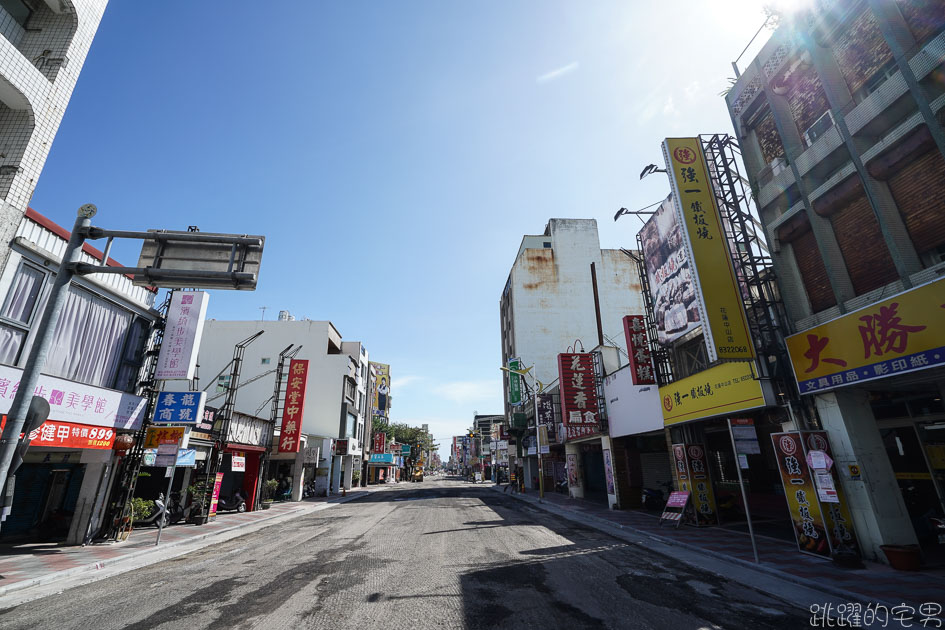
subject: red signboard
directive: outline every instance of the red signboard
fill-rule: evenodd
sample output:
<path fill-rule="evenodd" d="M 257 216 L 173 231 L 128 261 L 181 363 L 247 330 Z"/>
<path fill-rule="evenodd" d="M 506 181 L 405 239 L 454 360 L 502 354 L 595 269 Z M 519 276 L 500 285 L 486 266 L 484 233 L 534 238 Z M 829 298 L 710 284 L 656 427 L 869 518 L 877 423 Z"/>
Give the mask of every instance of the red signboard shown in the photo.
<path fill-rule="evenodd" d="M 690 492 L 675 491 L 671 493 L 666 505 L 666 507 L 679 508 L 684 508 L 689 500 Z"/>
<path fill-rule="evenodd" d="M 593 361 L 590 353 L 563 353 L 558 355 L 560 392 L 562 417 L 568 440 L 598 433 L 600 419 Z"/>
<path fill-rule="evenodd" d="M 309 361 L 293 359 L 290 364 L 279 446 L 279 452 L 298 452 L 301 444 L 300 438 Z"/>
<path fill-rule="evenodd" d="M 40 446 L 79 449 L 111 449 L 116 435 L 115 429 L 60 421 L 48 420 L 37 429 L 30 433 L 31 445 L 35 447 Z M 7 416 L 5 414 L 0 421 L 0 432 L 6 422 Z"/>
<path fill-rule="evenodd" d="M 386 445 L 386 433 L 382 432 L 374 434 L 374 442 L 373 446 L 372 453 L 385 453 Z"/>
<path fill-rule="evenodd" d="M 346 439 L 340 439 L 335 441 L 335 455 L 343 456 L 348 454 L 348 445 L 349 441 Z"/>
<path fill-rule="evenodd" d="M 624 330 L 626 338 L 631 374 L 634 385 L 650 385 L 656 383 L 651 356 L 646 334 L 645 319 L 643 315 L 630 315 L 623 318 Z"/>

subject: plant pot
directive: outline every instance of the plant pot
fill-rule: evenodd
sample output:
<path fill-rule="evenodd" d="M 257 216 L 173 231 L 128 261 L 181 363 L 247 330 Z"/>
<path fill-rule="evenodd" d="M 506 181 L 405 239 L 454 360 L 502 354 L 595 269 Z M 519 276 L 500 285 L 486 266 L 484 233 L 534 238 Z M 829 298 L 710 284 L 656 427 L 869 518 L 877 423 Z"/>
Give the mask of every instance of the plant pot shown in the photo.
<path fill-rule="evenodd" d="M 261 504 L 262 509 L 265 510 L 271 509 L 270 508 L 273 502 L 272 500 L 264 500 Z"/>
<path fill-rule="evenodd" d="M 898 570 L 909 571 L 915 571 L 919 570 L 921 562 L 921 555 L 919 545 L 881 545 L 880 547 L 883 551 L 892 567 Z"/>

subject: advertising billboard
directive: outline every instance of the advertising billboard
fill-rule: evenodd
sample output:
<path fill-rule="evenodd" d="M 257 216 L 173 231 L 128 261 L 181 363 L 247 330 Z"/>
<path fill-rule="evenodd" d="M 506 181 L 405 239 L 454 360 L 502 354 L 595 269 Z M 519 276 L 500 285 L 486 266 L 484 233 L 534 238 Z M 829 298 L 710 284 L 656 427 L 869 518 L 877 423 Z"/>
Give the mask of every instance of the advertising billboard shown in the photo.
<path fill-rule="evenodd" d="M 198 352 L 204 326 L 204 321 L 208 305 L 208 293 L 201 291 L 179 291 L 173 291 L 167 314 L 164 334 L 159 353 L 157 365 L 154 376 L 155 380 L 193 380 L 195 372 Z"/>
<path fill-rule="evenodd" d="M 698 138 L 666 138 L 663 144 L 664 155 L 683 237 L 682 241 L 687 250 L 696 292 L 703 308 L 702 320 L 709 325 L 703 327 L 709 362 L 719 359 L 752 359 L 756 355 L 749 331 L 740 287 L 735 272 L 714 189 L 709 177 L 706 161 Z"/>
<path fill-rule="evenodd" d="M 862 382 L 945 365 L 945 326 L 940 325 L 945 317 L 945 277 L 912 289 L 791 336 L 786 341 L 800 394 L 809 394 Z"/>
<path fill-rule="evenodd" d="M 290 363 L 287 387 L 286 391 L 278 452 L 298 452 L 301 444 L 301 431 L 309 362 L 308 360 L 291 359 Z"/>
<path fill-rule="evenodd" d="M 753 364 L 749 362 L 726 362 L 659 388 L 659 392 L 662 403 L 664 424 L 668 426 L 673 424 L 714 417 L 766 406 L 767 404 L 761 382 L 753 371 Z"/>
<path fill-rule="evenodd" d="M 671 194 L 663 202 L 641 230 L 640 235 L 647 277 L 651 294 L 653 315 L 656 323 L 658 344 L 667 345 L 701 325 L 701 314 L 698 291 L 693 279 L 689 259 L 688 249 L 684 242 L 685 234 L 680 224 Z"/>
<path fill-rule="evenodd" d="M 376 381 L 373 404 L 373 416 L 387 418 L 388 414 L 390 398 L 390 365 L 370 361 L 370 365 L 374 367 L 376 376 Z"/>

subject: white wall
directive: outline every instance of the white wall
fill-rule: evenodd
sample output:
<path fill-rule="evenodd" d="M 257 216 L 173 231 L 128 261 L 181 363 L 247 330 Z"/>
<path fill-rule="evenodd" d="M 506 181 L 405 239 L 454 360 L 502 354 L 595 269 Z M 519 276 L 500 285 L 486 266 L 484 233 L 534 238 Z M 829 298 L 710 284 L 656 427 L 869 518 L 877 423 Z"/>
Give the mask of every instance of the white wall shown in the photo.
<path fill-rule="evenodd" d="M 343 398 L 343 379 L 349 368 L 350 359 L 347 354 L 326 354 L 330 325 L 328 321 L 226 321 L 208 320 L 205 325 L 198 360 L 200 367 L 200 390 L 209 384 L 206 379 L 211 379 L 230 362 L 235 344 L 263 329 L 265 333 L 246 348 L 240 380 L 243 384 L 254 377 L 277 367 L 279 355 L 289 344 L 303 345 L 296 358 L 310 360 L 302 427 L 303 434 L 329 438 L 338 437 L 341 426 L 341 406 Z M 273 393 L 276 378 L 274 373 L 251 384 L 240 387 L 236 400 L 236 411 L 262 418 L 270 417 L 271 402 L 267 403 Z M 218 407 L 225 401 L 222 396 L 210 402 L 216 391 L 215 383 L 209 385 L 208 405 Z M 269 358 L 269 365 L 262 364 L 262 358 Z M 263 410 L 256 412 L 265 403 Z"/>
<path fill-rule="evenodd" d="M 590 266 L 592 262 L 596 264 L 603 330 L 613 343 L 605 341 L 605 345 L 617 345 L 621 350 L 621 361 L 626 362 L 626 343 L 622 330 L 622 319 L 625 315 L 642 312 L 643 304 L 636 263 L 618 250 L 600 250 L 596 221 L 584 219 L 550 219 L 550 237 L 526 237 L 511 272 L 512 314 L 514 353 L 521 357 L 525 366 L 535 365 L 534 375 L 545 384 L 558 378 L 557 355 L 580 339 L 587 351 L 598 345 L 598 340 Z M 543 241 L 551 240 L 553 248 L 543 248 Z"/>

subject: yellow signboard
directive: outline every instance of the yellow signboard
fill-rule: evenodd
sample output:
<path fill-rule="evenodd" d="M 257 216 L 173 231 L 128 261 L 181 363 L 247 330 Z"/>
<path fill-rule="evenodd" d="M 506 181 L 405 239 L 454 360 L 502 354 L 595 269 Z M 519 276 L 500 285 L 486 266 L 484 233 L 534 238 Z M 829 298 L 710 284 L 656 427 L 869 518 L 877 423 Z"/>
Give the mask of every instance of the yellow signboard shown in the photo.
<path fill-rule="evenodd" d="M 156 449 L 163 442 L 168 442 L 177 441 L 179 444 L 185 433 L 185 427 L 150 426 L 147 430 L 144 448 L 149 449 Z"/>
<path fill-rule="evenodd" d="M 728 244 L 702 149 L 698 138 L 667 138 L 663 144 L 664 155 L 669 172 L 676 208 L 687 236 L 686 241 L 695 273 L 705 315 L 703 328 L 710 360 L 721 359 L 753 359 L 755 354 Z"/>
<path fill-rule="evenodd" d="M 945 279 L 939 279 L 789 337 L 786 341 L 800 393 L 807 394 L 938 366 L 945 364 Z"/>
<path fill-rule="evenodd" d="M 714 417 L 761 407 L 766 404 L 760 381 L 755 378 L 753 362 L 727 362 L 659 388 L 665 426 L 695 420 Z"/>

